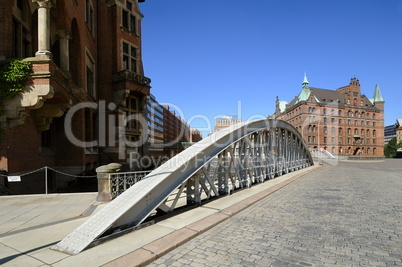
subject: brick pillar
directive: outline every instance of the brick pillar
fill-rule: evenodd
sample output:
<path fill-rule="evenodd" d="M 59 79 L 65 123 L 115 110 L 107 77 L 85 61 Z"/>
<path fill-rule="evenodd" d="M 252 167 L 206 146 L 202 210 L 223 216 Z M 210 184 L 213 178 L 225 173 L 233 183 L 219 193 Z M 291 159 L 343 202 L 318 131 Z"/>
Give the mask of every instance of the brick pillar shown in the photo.
<path fill-rule="evenodd" d="M 97 201 L 102 202 L 107 202 L 112 200 L 112 196 L 111 192 L 109 174 L 111 173 L 115 173 L 120 170 L 120 169 L 122 165 L 117 163 L 109 163 L 111 164 L 101 166 L 96 169 L 98 182 L 98 192 Z"/>

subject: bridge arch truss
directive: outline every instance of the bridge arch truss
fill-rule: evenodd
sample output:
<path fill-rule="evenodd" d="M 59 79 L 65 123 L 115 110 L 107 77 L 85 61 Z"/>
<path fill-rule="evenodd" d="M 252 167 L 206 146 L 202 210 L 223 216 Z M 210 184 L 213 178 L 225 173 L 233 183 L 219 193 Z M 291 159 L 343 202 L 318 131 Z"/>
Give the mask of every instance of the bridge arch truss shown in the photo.
<path fill-rule="evenodd" d="M 157 209 L 166 212 L 173 211 L 177 206 L 179 201 L 185 196 L 187 204 L 201 204 L 202 200 L 229 194 L 238 189 L 247 188 L 253 185 L 275 177 L 313 165 L 313 160 L 308 148 L 297 130 L 287 122 L 268 119 L 241 123 L 222 130 L 202 140 L 174 157 L 150 173 L 142 180 L 131 187 L 95 214 L 68 236 L 52 248 L 71 254 L 78 253 L 109 229 L 133 227 L 140 224 Z"/>

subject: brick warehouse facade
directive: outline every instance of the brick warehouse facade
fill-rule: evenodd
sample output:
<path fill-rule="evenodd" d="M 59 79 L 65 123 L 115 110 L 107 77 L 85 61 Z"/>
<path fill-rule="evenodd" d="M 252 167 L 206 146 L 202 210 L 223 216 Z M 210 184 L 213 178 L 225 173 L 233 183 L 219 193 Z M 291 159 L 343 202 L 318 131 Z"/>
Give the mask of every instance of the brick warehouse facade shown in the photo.
<path fill-rule="evenodd" d="M 150 93 L 150 79 L 144 76 L 141 41 L 141 21 L 143 17 L 139 8 L 139 3 L 145 0 L 74 0 L 70 1 L 54 0 L 0 0 L 0 59 L 22 59 L 32 63 L 32 73 L 21 95 L 5 102 L 5 113 L 0 116 L 1 127 L 5 130 L 3 136 L 0 140 L 0 170 L 10 175 L 17 175 L 46 166 L 76 175 L 88 173 L 100 165 L 115 162 L 127 164 L 131 151 L 143 156 L 147 125 L 144 117 Z M 5 185 L 15 193 L 43 193 L 43 173 L 40 178 L 30 177 L 19 183 L 9 183 Z M 54 173 L 50 190 L 56 190 L 69 182 L 67 178 Z"/>
<path fill-rule="evenodd" d="M 344 156 L 350 156 L 354 155 L 363 156 L 383 156 L 384 132 L 384 101 L 379 86 L 376 85 L 373 99 L 368 99 L 365 95 L 361 93 L 360 84 L 358 79 L 352 78 L 349 85 L 334 90 L 330 90 L 310 87 L 307 79 L 305 75 L 300 94 L 290 102 L 276 100 L 276 109 L 275 113 L 272 117 L 286 121 L 292 124 L 302 135 L 310 149 L 324 149 L 335 155 Z"/>

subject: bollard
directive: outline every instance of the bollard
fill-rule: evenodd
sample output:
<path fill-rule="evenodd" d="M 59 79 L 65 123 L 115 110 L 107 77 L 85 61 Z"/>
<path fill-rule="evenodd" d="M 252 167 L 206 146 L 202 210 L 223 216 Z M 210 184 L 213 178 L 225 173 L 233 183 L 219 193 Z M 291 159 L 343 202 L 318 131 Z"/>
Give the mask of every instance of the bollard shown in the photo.
<path fill-rule="evenodd" d="M 111 173 L 115 173 L 120 170 L 120 169 L 122 165 L 117 163 L 109 163 L 111 164 L 101 166 L 96 169 L 98 182 L 98 195 L 96 200 L 100 202 L 107 202 L 112 200 L 111 190 L 110 185 L 110 181 L 109 174 Z"/>

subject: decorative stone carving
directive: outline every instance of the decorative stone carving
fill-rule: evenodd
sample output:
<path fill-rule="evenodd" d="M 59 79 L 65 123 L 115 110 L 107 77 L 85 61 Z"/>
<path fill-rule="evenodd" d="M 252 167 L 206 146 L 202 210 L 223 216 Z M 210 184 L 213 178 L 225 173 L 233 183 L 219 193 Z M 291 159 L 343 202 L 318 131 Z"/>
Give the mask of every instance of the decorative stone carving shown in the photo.
<path fill-rule="evenodd" d="M 40 9 L 41 8 L 46 8 L 50 9 L 53 5 L 53 1 L 51 0 L 32 0 L 33 3 L 37 3 Z"/>

